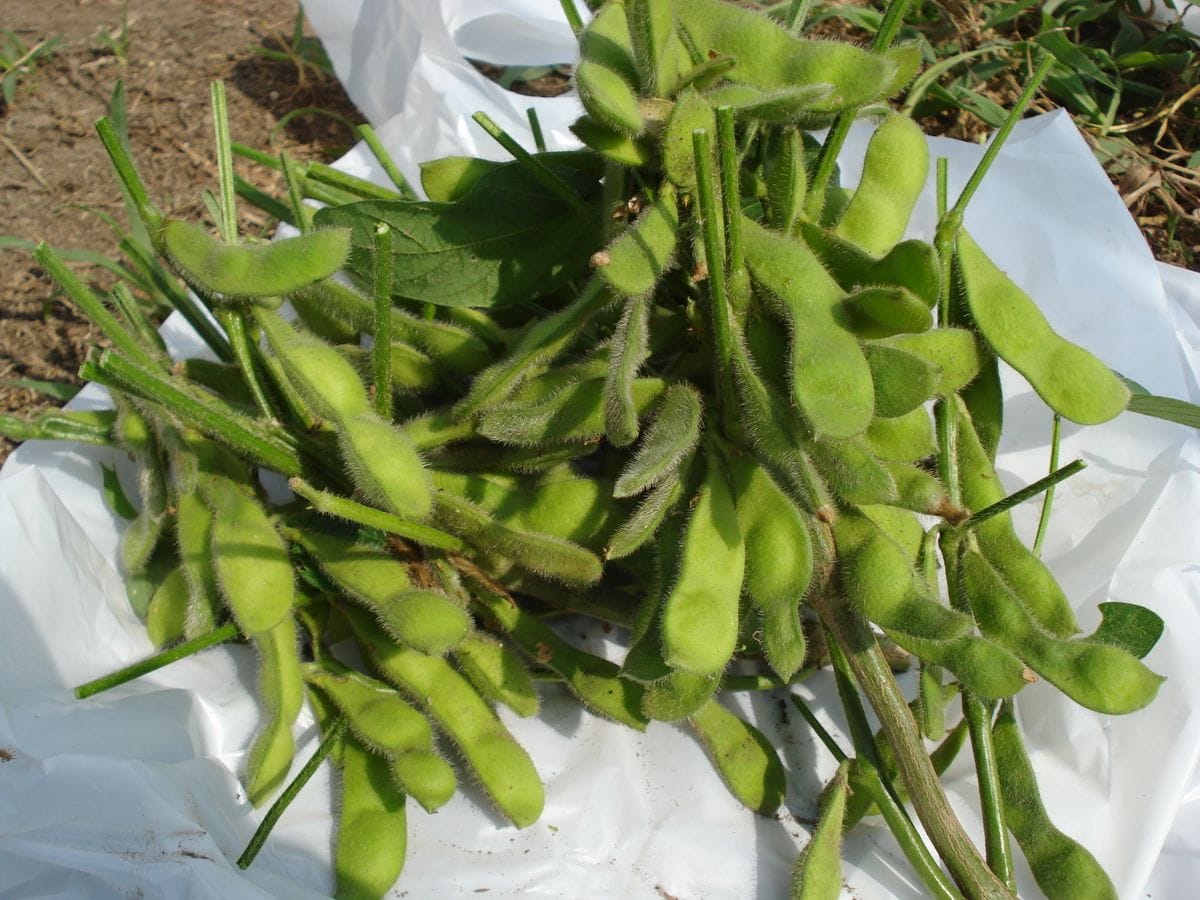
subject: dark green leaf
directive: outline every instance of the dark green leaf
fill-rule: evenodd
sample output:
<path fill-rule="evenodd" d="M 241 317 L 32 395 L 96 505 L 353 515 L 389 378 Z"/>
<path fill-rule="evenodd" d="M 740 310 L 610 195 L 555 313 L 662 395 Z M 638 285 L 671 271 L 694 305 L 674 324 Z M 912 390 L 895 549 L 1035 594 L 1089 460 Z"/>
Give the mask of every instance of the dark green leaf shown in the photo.
<path fill-rule="evenodd" d="M 469 193 L 454 203 L 370 200 L 318 211 L 314 219 L 317 227 L 352 227 L 353 247 L 347 269 L 364 283 L 369 283 L 375 222 L 385 221 L 393 231 L 394 290 L 398 296 L 442 306 L 490 307 L 520 302 L 549 293 L 583 273 L 599 242 L 598 221 L 568 206 L 514 162 L 483 175 Z M 585 200 L 591 200 L 598 183 L 589 175 L 563 168 L 554 172 Z"/>
<path fill-rule="evenodd" d="M 1121 648 L 1140 659 L 1145 657 L 1161 637 L 1164 627 L 1163 619 L 1152 611 L 1140 605 L 1111 601 L 1098 604 L 1103 618 L 1095 632 L 1086 639 L 1091 642 L 1107 644 Z"/>
<path fill-rule="evenodd" d="M 10 379 L 2 382 L 6 387 L 21 388 L 31 390 L 65 403 L 74 397 L 82 389 L 79 385 L 30 379 Z"/>
<path fill-rule="evenodd" d="M 1195 428 L 1200 428 L 1200 406 L 1186 401 L 1142 393 L 1134 393 L 1129 400 L 1128 411 L 1173 422 Z"/>

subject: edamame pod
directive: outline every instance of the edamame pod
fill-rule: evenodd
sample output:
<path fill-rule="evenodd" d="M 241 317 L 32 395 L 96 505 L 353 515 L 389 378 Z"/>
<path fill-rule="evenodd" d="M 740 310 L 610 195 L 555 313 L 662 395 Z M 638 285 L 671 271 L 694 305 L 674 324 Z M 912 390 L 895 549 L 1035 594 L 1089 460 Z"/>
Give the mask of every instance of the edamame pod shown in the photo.
<path fill-rule="evenodd" d="M 880 285 L 902 287 L 921 299 L 930 308 L 936 306 L 940 291 L 940 270 L 937 252 L 933 245 L 920 240 L 906 240 L 895 245 L 885 256 L 877 259 L 856 244 L 813 222 L 800 221 L 799 233 L 844 290 L 853 291 L 863 286 Z"/>
<path fill-rule="evenodd" d="M 775 749 L 764 735 L 752 725 L 727 710 L 714 699 L 709 699 L 689 720 L 689 724 L 698 736 L 733 795 L 748 808 L 762 815 L 771 815 L 782 804 L 786 788 L 786 773 Z"/>
<path fill-rule="evenodd" d="M 817 824 L 794 866 L 790 896 L 791 900 L 836 900 L 841 896 L 842 886 L 841 848 L 843 824 L 849 788 L 848 773 L 850 761 L 843 761 L 822 794 Z"/>
<path fill-rule="evenodd" d="M 634 51 L 624 5 L 619 2 L 608 2 L 600 8 L 581 34 L 579 40 L 580 59 L 596 61 L 621 75 L 628 83 L 637 86 L 640 80 L 634 57 Z"/>
<path fill-rule="evenodd" d="M 414 749 L 432 749 L 434 736 L 427 719 L 410 705 L 393 689 L 367 676 L 333 663 L 313 664 L 304 666 L 304 678 L 330 698 L 345 717 L 355 738 L 373 751 L 382 754 L 395 754 Z"/>
<path fill-rule="evenodd" d="M 767 188 L 766 200 L 769 226 L 775 231 L 790 234 L 803 209 L 803 203 L 807 188 L 807 178 L 802 137 L 800 131 L 794 128 L 774 129 L 767 138 L 765 173 Z"/>
<path fill-rule="evenodd" d="M 406 855 L 406 827 L 405 796 L 394 785 L 387 760 L 372 753 L 352 738 L 344 738 L 341 769 L 341 800 L 334 860 L 338 897 L 347 900 L 375 900 L 385 895 L 400 875 Z"/>
<path fill-rule="evenodd" d="M 189 596 L 188 586 L 181 569 L 177 567 L 171 570 L 151 597 L 146 614 L 146 624 L 148 636 L 156 648 L 161 648 L 178 640 L 184 636 Z"/>
<path fill-rule="evenodd" d="M 649 354 L 648 340 L 650 300 L 639 296 L 628 301 L 609 345 L 609 370 L 606 378 L 604 392 L 605 433 L 610 443 L 620 448 L 636 440 L 639 429 L 638 417 L 633 395 L 633 381 Z"/>
<path fill-rule="evenodd" d="M 959 565 L 962 586 L 982 631 L 1025 661 L 1035 671 L 1081 705 L 1101 713 L 1122 714 L 1142 708 L 1153 699 L 1163 679 L 1151 671 L 1133 655 L 1118 647 L 1081 640 L 1069 641 L 1056 639 L 1039 628 L 1019 597 L 1014 594 L 994 567 L 977 549 L 968 546 L 963 550 Z"/>
<path fill-rule="evenodd" d="M 616 530 L 609 541 L 604 554 L 606 559 L 615 560 L 629 556 L 654 537 L 663 521 L 683 496 L 683 480 L 677 469 L 663 478 L 643 499 L 636 510 Z"/>
<path fill-rule="evenodd" d="M 669 669 L 664 662 L 665 674 L 641 685 L 641 713 L 649 720 L 676 722 L 690 718 L 707 704 L 720 687 L 720 674 L 701 674 Z M 643 678 L 645 666 L 644 660 L 641 664 Z M 636 664 L 630 671 L 638 671 Z"/>
<path fill-rule="evenodd" d="M 395 645 L 362 613 L 349 608 L 346 613 L 370 661 L 393 682 L 427 710 L 455 743 L 489 795 L 505 815 L 519 827 L 529 826 L 540 816 L 544 803 L 543 786 L 530 760 L 484 700 L 477 694 L 468 681 L 442 658 L 426 656 Z"/>
<path fill-rule="evenodd" d="M 697 391 L 688 384 L 675 384 L 668 387 L 657 407 L 636 452 L 625 467 L 613 488 L 613 496 L 619 498 L 633 496 L 656 485 L 678 468 L 681 463 L 695 448 L 699 440 L 702 414 L 701 400 Z"/>
<path fill-rule="evenodd" d="M 709 450 L 706 476 L 692 510 L 683 541 L 678 577 L 664 602 L 662 617 L 662 634 L 664 658 L 671 667 L 698 674 L 711 674 L 723 671 L 735 648 L 738 626 L 738 601 L 744 578 L 745 548 L 738 524 L 736 508 L 715 450 Z"/>
<path fill-rule="evenodd" d="M 521 716 L 526 717 L 537 714 L 539 704 L 532 679 L 527 668 L 519 657 L 500 642 L 484 634 L 474 633 L 459 644 L 455 651 L 455 658 L 459 667 L 481 694 L 490 700 L 504 704 Z"/>
<path fill-rule="evenodd" d="M 403 431 L 368 412 L 343 420 L 338 435 L 338 445 L 347 470 L 356 488 L 372 502 L 403 518 L 419 522 L 429 515 L 432 503 L 430 478 L 416 449 Z"/>
<path fill-rule="evenodd" d="M 201 485 L 205 501 L 213 511 L 212 534 L 212 554 L 217 583 L 223 598 L 244 634 L 251 636 L 269 631 L 289 616 L 295 598 L 294 575 L 286 546 L 260 503 L 246 494 L 234 483 L 220 476 L 202 476 Z"/>
<path fill-rule="evenodd" d="M 925 332 L 931 327 L 933 320 L 931 312 L 924 302 L 902 286 L 876 286 L 862 287 L 844 300 L 839 312 L 847 328 L 861 339 L 872 339 L 885 338 L 900 334 Z"/>
<path fill-rule="evenodd" d="M 281 297 L 332 275 L 342 267 L 350 251 L 350 229 L 321 229 L 294 237 L 257 245 L 228 244 L 214 237 L 199 225 L 178 220 L 168 220 L 163 229 L 162 238 L 166 253 L 176 270 L 196 289 L 207 296 L 235 299 Z"/>
<path fill-rule="evenodd" d="M 902 416 L 890 418 L 877 417 L 873 419 L 864 436 L 866 448 L 884 462 L 915 462 L 933 455 L 937 450 L 932 421 L 928 411 L 923 406 L 917 408 Z"/>
<path fill-rule="evenodd" d="M 1011 701 L 1003 705 L 992 729 L 992 740 L 996 758 L 1005 823 L 1019 844 L 1041 889 L 1049 900 L 1073 900 L 1084 896 L 1092 900 L 1117 900 L 1117 892 L 1101 866 L 1088 850 L 1054 826 L 1042 801 L 1033 768 L 1022 742 Z"/>
<path fill-rule="evenodd" d="M 674 4 L 668 0 L 626 0 L 626 17 L 633 54 L 643 92 L 648 96 L 668 96 L 671 91 L 675 74 L 668 65 L 669 53 L 674 32 Z"/>
<path fill-rule="evenodd" d="M 653 143 L 645 138 L 634 139 L 625 134 L 607 127 L 590 116 L 582 116 L 570 125 L 570 131 L 583 143 L 607 159 L 620 165 L 637 168 L 647 165 L 653 157 Z"/>
<path fill-rule="evenodd" d="M 669 182 L 662 185 L 655 200 L 633 225 L 621 233 L 603 252 L 606 261 L 598 268 L 599 276 L 616 292 L 632 297 L 641 296 L 652 291 L 665 271 L 670 268 L 677 243 L 679 227 L 679 216 L 674 189 Z"/>
<path fill-rule="evenodd" d="M 852 505 L 893 503 L 898 497 L 898 488 L 888 468 L 866 448 L 864 441 L 853 439 L 837 441 L 820 439 L 810 443 L 809 450 L 813 462 L 828 485 L 845 503 Z"/>
<path fill-rule="evenodd" d="M 1049 406 L 1065 418 L 1081 424 L 1098 424 L 1113 418 L 1126 408 L 1130 394 L 1128 389 L 1110 369 L 1085 349 L 1064 339 L 1053 330 L 1033 300 L 990 260 L 980 247 L 964 232 L 960 232 L 957 245 L 957 261 L 964 288 L 964 297 L 974 323 L 996 354 L 1020 373 Z"/>
<path fill-rule="evenodd" d="M 902 238 L 913 209 L 927 178 L 929 154 L 924 132 L 911 118 L 891 112 L 876 130 L 868 145 L 862 177 L 836 228 L 836 233 L 874 255 L 882 256 Z"/>
<path fill-rule="evenodd" d="M 745 590 L 763 616 L 763 648 L 771 668 L 786 682 L 803 664 L 806 653 L 806 642 L 799 614 L 799 607 L 812 577 L 813 563 L 811 536 L 804 516 L 775 484 L 765 470 L 750 456 L 738 456 L 730 459 L 729 468 L 740 528 L 745 544 Z"/>
<path fill-rule="evenodd" d="M 600 437 L 605 431 L 605 415 L 604 402 L 606 378 L 592 378 L 568 384 L 539 403 L 529 405 L 518 400 L 494 407 L 483 415 L 478 426 L 479 433 L 494 440 L 518 446 L 534 446 L 549 442 L 586 441 Z M 637 378 L 631 384 L 633 408 L 639 418 L 665 391 L 665 382 L 656 378 Z"/>
<path fill-rule="evenodd" d="M 890 418 L 904 415 L 918 408 L 935 395 L 940 374 L 937 368 L 921 356 L 885 344 L 866 344 L 863 350 L 871 372 L 875 391 L 875 412 L 877 416 Z"/>
<path fill-rule="evenodd" d="M 695 130 L 703 129 L 712 134 L 716 132 L 716 123 L 714 110 L 697 90 L 688 87 L 678 95 L 666 125 L 661 141 L 663 171 L 671 182 L 683 189 L 693 189 L 696 182 L 696 166 L 692 135 Z M 715 165 L 715 154 L 711 160 Z"/>
<path fill-rule="evenodd" d="M 885 341 L 885 345 L 922 358 L 937 370 L 938 375 L 935 393 L 939 396 L 947 397 L 968 385 L 980 373 L 981 359 L 975 337 L 966 329 L 940 327 L 918 334 L 897 335 Z"/>
<path fill-rule="evenodd" d="M 593 59 L 584 58 L 575 70 L 575 81 L 581 101 L 588 114 L 604 125 L 632 137 L 637 137 L 645 129 L 645 121 L 634 90 L 620 73 Z"/>

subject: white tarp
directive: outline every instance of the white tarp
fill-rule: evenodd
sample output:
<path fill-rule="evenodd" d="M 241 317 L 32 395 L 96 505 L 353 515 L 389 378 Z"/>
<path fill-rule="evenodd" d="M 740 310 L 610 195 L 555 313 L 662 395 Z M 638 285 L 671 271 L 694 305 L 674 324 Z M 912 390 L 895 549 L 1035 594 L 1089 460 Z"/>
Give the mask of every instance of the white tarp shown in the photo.
<path fill-rule="evenodd" d="M 86 702 L 74 701 L 69 688 L 149 654 L 151 645 L 130 611 L 114 561 L 122 523 L 103 506 L 99 465 L 115 453 L 29 442 L 0 471 L 0 751 L 0 897 L 307 897 L 329 893 L 332 793 L 325 766 L 291 807 L 254 865 L 243 874 L 234 864 L 262 813 L 249 807 L 236 776 L 257 720 L 252 653 L 244 647 L 217 648 Z M 1060 487 L 1045 556 L 1091 628 L 1098 602 L 1110 599 L 1146 604 L 1165 617 L 1168 631 L 1147 662 L 1169 678 L 1153 706 L 1129 717 L 1109 718 L 1086 712 L 1041 683 L 1023 691 L 1018 706 L 1048 807 L 1059 826 L 1088 845 L 1104 863 L 1124 899 L 1143 896 L 1148 878 L 1155 896 L 1188 896 L 1200 872 L 1195 827 L 1170 829 L 1181 801 L 1200 799 L 1192 774 L 1200 742 L 1200 663 L 1192 637 L 1200 632 L 1200 529 L 1200 449 L 1193 430 L 1126 414 L 1098 429 L 1065 428 L 1062 459 L 1084 458 L 1089 468 Z M 548 687 L 539 719 L 506 718 L 548 784 L 542 820 L 523 831 L 504 825 L 471 787 L 432 817 L 414 807 L 409 817 L 409 859 L 399 889 L 423 898 L 466 895 L 727 898 L 780 896 L 820 786 L 832 772 L 831 759 L 800 719 L 778 720 L 778 696 L 758 697 L 753 710 L 791 772 L 787 807 L 775 820 L 757 817 L 736 806 L 693 739 L 673 727 L 654 723 L 644 736 L 597 719 Z M 967 225 L 980 243 L 1040 302 L 1054 326 L 1154 392 L 1198 400 L 1194 375 L 1200 362 L 1200 276 L 1158 264 L 1066 115 L 1027 120 L 1014 134 L 968 212 Z M 462 54 L 506 64 L 569 61 L 573 44 L 554 0 L 357 2 L 309 0 L 305 4 L 354 100 L 372 119 L 411 179 L 420 160 L 452 152 L 503 155 L 468 119 L 482 108 L 515 135 L 525 135 L 525 107 L 536 104 L 554 146 L 577 111 L 571 98 L 532 100 L 504 92 L 474 72 Z M 1046 473 L 1050 415 L 1019 378 L 1009 377 L 1000 473 L 1012 490 Z M 922 893 L 886 829 L 868 823 L 849 837 L 846 880 L 857 897 L 919 897 Z M 965 757 L 945 778 L 952 802 L 979 838 L 974 784 Z M 978 146 L 935 138 L 932 152 L 949 157 L 952 196 L 982 153 Z M 816 677 L 800 688 L 838 735 L 841 710 L 826 678 Z M 316 746 L 316 734 L 307 710 L 296 727 L 301 763 Z M 856 178 L 866 130 L 857 131 L 843 161 L 847 180 Z M 166 330 L 173 347 L 189 353 L 196 340 L 173 320 Z M 343 163 L 354 172 L 373 172 L 368 153 L 357 147 Z M 913 231 L 929 236 L 932 199 L 924 198 Z M 1031 535 L 1037 504 L 1018 512 L 1018 528 Z M 1197 823 L 1200 804 L 1190 803 L 1179 821 Z M 1037 895 L 1025 870 L 1021 892 Z M 79 402 L 101 402 L 90 388 Z"/>

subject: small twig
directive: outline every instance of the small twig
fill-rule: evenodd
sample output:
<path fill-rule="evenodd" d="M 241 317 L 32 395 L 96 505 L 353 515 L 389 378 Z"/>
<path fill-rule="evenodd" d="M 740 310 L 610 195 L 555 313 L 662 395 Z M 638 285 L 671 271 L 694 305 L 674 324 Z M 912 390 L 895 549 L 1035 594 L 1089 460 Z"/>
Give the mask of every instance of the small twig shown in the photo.
<path fill-rule="evenodd" d="M 5 147 L 37 182 L 46 192 L 54 193 L 40 172 L 26 156 L 6 137 L 0 135 L 0 141 Z"/>

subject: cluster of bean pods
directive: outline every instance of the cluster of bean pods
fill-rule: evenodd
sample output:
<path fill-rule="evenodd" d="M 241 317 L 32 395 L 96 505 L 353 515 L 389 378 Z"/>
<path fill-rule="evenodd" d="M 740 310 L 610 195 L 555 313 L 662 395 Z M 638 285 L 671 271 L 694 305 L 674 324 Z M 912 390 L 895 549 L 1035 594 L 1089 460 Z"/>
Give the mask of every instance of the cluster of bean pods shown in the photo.
<path fill-rule="evenodd" d="M 422 167 L 423 202 L 398 178 L 395 192 L 283 161 L 290 202 L 258 199 L 301 233 L 266 245 L 237 238 L 228 139 L 217 111 L 222 191 L 212 204 L 220 233 L 162 216 L 147 196 L 124 146 L 100 130 L 159 255 L 224 326 L 203 330 L 216 358 L 172 362 L 131 303 L 117 317 L 43 245 L 37 258 L 112 340 L 82 371 L 112 391 L 116 413 L 44 416 L 41 435 L 119 443 L 139 460 L 141 507 L 122 539 L 122 562 L 151 635 L 169 658 L 240 635 L 257 649 L 263 718 L 243 775 L 251 801 L 263 803 L 287 780 L 294 754 L 292 727 L 306 697 L 315 709 L 342 784 L 336 860 L 339 896 L 382 896 L 403 867 L 406 798 L 434 811 L 452 796 L 464 768 L 515 826 L 534 823 L 544 806 L 543 783 L 494 708 L 536 713 L 535 677 L 557 679 L 591 712 L 642 730 L 651 719 L 679 722 L 697 734 L 736 797 L 763 814 L 782 803 L 786 773 L 765 735 L 714 700 L 718 690 L 748 681 L 778 690 L 825 662 L 833 666 L 855 743 L 826 790 L 818 824 L 795 869 L 795 897 L 838 897 L 841 833 L 866 814 L 882 815 L 933 896 L 1012 896 L 1011 831 L 1048 896 L 1113 895 L 1097 861 L 1047 820 L 1016 726 L 1010 698 L 1042 678 L 1085 707 L 1108 714 L 1132 713 L 1152 700 L 1161 679 L 1144 666 L 1148 611 L 1111 603 L 1099 632 L 1082 638 L 1070 605 L 1047 568 L 1015 533 L 1008 509 L 1053 481 L 1006 498 L 993 464 L 1002 424 L 998 360 L 1017 369 L 1058 416 L 1089 425 L 1124 411 L 1130 393 L 1102 362 L 1054 333 L 1034 303 L 960 227 L 970 189 L 944 212 L 935 242 L 902 239 L 931 165 L 921 129 L 884 104 L 916 74 L 917 46 L 891 44 L 906 3 L 891 5 L 872 49 L 796 37 L 796 25 L 722 0 L 608 0 L 580 32 L 578 151 L 529 154 L 482 116 L 479 121 L 516 156 L 510 163 L 448 157 Z M 936 777 L 969 739 L 978 765 L 988 845 L 981 856 L 951 813 Z M 567 610 L 629 628 L 629 650 L 620 665 L 571 646 L 547 620 Z M 858 186 L 839 187 L 835 160 L 851 120 L 877 118 Z M 885 643 L 919 663 L 916 698 L 906 698 L 893 678 Z M 288 476 L 293 499 L 270 504 L 257 477 L 261 468 Z M 947 732 L 943 711 L 957 693 L 965 715 Z M 729 675 L 733 660 L 760 661 L 760 676 Z M 344 664 L 346 641 L 356 644 L 365 672 Z M 438 733 L 458 750 L 457 767 L 441 756 Z M 872 732 L 863 697 L 883 727 Z"/>

